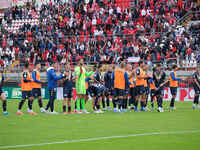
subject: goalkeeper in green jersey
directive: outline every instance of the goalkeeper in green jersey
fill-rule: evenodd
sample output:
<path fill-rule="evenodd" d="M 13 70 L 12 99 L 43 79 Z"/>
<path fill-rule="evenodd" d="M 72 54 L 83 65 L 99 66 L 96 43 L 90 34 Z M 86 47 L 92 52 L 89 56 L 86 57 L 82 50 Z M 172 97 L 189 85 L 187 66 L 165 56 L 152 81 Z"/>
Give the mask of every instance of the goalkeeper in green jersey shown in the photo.
<path fill-rule="evenodd" d="M 76 101 L 77 109 L 77 113 L 88 113 L 85 108 L 85 100 L 84 100 L 86 93 L 86 88 L 85 84 L 86 80 L 85 82 L 86 77 L 90 77 L 94 72 L 93 71 L 87 72 L 85 68 L 84 67 L 84 61 L 83 59 L 79 59 L 78 62 L 78 66 L 75 67 L 76 84 L 75 85 L 77 93 L 77 103 Z M 80 104 L 82 108 L 81 109 L 83 110 L 80 110 Z"/>

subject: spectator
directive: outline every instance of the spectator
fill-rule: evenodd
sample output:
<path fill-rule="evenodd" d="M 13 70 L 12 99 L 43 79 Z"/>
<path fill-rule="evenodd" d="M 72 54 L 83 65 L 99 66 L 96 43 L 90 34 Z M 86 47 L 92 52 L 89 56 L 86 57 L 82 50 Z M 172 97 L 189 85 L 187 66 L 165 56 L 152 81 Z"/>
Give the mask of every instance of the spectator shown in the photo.
<path fill-rule="evenodd" d="M 50 61 L 54 60 L 63 63 L 68 61 L 74 64 L 79 56 L 91 62 L 102 63 L 116 63 L 121 54 L 124 59 L 131 56 L 138 56 L 152 62 L 164 60 L 162 58 L 170 58 L 176 55 L 184 58 L 187 53 L 189 59 L 192 51 L 198 50 L 200 46 L 199 33 L 196 33 L 198 27 L 192 25 L 189 30 L 185 29 L 181 31 L 174 29 L 175 21 L 182 17 L 190 10 L 198 11 L 199 7 L 196 2 L 190 0 L 185 3 L 178 1 L 171 0 L 163 1 L 148 0 L 134 1 L 132 6 L 127 2 L 122 4 L 118 1 L 108 0 L 89 1 L 89 3 L 79 0 L 67 1 L 66 3 L 62 1 L 51 1 L 47 4 L 42 4 L 41 8 L 37 8 L 35 4 L 28 3 L 26 7 L 21 8 L 15 7 L 11 8 L 6 11 L 2 20 L 2 24 L 7 24 L 5 32 L 0 34 L 0 43 L 2 47 L 1 59 L 6 63 L 11 64 L 12 60 L 19 60 L 22 64 L 25 60 L 24 56 L 30 56 L 29 60 L 31 64 L 38 59 L 42 62 Z M 19 18 L 22 22 L 24 18 L 30 20 L 19 27 L 14 33 L 7 30 L 14 25 L 14 20 L 19 21 Z M 186 45 L 192 31 L 194 33 L 189 49 Z M 192 19 L 199 19 L 196 14 Z M 39 24 L 33 23 L 34 20 L 39 21 Z M 33 56 L 33 53 L 38 54 Z"/>

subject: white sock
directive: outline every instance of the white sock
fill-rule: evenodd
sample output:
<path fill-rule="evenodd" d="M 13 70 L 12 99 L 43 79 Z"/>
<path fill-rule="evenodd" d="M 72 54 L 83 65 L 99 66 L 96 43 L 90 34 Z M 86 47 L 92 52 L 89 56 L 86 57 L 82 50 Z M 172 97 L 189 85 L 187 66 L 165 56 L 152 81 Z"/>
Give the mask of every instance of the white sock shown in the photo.
<path fill-rule="evenodd" d="M 193 107 L 195 107 L 195 104 L 193 104 Z"/>
<path fill-rule="evenodd" d="M 21 110 L 16 111 L 19 112 L 21 112 Z"/>
<path fill-rule="evenodd" d="M 197 108 L 199 108 L 199 104 L 197 104 Z"/>

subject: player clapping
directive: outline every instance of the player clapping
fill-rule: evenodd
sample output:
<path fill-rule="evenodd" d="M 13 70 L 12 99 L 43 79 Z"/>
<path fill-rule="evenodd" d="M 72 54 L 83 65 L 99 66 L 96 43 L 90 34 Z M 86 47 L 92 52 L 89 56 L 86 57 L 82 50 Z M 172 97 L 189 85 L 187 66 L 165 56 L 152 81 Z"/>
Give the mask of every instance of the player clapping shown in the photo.
<path fill-rule="evenodd" d="M 164 86 L 167 82 L 168 84 L 168 81 L 165 81 L 166 75 L 164 71 L 162 71 L 161 64 L 157 64 L 157 65 L 153 72 L 153 79 L 152 84 L 155 85 L 155 89 L 153 90 L 152 91 L 152 100 L 154 96 L 156 97 L 158 106 L 158 112 L 164 112 L 163 105 L 162 106 L 163 102 L 164 90 Z"/>
<path fill-rule="evenodd" d="M 21 75 L 21 85 L 22 95 L 22 99 L 19 104 L 18 108 L 17 115 L 23 115 L 23 113 L 21 111 L 23 105 L 26 99 L 28 99 L 28 110 L 29 114 L 34 115 L 37 113 L 33 112 L 32 107 L 33 100 L 32 93 L 32 87 L 31 82 L 32 84 L 31 76 L 29 71 L 30 67 L 29 69 L 29 63 L 25 63 L 24 68 L 24 70 Z"/>
<path fill-rule="evenodd" d="M 66 74 L 64 75 L 66 75 L 64 79 L 63 80 L 63 98 L 64 96 L 63 103 L 63 114 L 68 114 L 66 113 L 70 114 L 72 113 L 71 108 L 71 101 L 73 94 L 73 82 L 74 78 L 73 73 L 70 68 L 70 65 L 66 64 L 65 69 Z M 66 112 L 66 103 L 67 101 L 68 108 L 68 112 Z"/>
<path fill-rule="evenodd" d="M 41 112 L 45 112 L 45 109 L 43 107 L 42 98 L 41 91 L 42 85 L 42 81 L 40 79 L 40 74 L 41 64 L 38 62 L 35 63 L 35 68 L 32 73 L 32 80 L 33 78 L 32 87 L 32 93 L 33 97 L 38 99 L 38 102 L 40 109 Z"/>
<path fill-rule="evenodd" d="M 178 78 L 177 76 L 177 72 L 178 68 L 176 64 L 175 63 L 172 67 L 172 70 L 169 77 L 169 85 L 172 97 L 170 104 L 170 110 L 174 110 L 176 109 L 175 106 L 174 106 L 177 93 L 178 82 L 184 79 L 185 78 Z"/>
<path fill-rule="evenodd" d="M 56 71 L 58 67 L 58 64 L 53 62 L 51 62 L 51 66 L 47 69 L 47 75 L 48 83 L 47 88 L 48 86 L 49 94 L 50 96 L 49 101 L 46 107 L 46 112 L 50 114 L 58 114 L 58 113 L 54 111 L 54 102 L 56 98 L 56 94 L 57 82 L 59 80 L 65 78 L 66 74 L 64 73 L 63 73 L 58 76 L 56 75 Z M 49 106 L 50 108 L 50 112 L 48 112 Z"/>

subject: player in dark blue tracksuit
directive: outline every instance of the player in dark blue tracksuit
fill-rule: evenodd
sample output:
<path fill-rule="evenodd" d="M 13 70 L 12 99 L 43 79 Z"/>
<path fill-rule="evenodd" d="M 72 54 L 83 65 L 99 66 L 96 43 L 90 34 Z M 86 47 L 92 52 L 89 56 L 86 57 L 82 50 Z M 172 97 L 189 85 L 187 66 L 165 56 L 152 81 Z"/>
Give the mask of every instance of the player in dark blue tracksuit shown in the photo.
<path fill-rule="evenodd" d="M 50 98 L 48 103 L 46 107 L 46 111 L 47 113 L 50 106 L 50 114 L 57 114 L 54 110 L 54 100 L 56 99 L 56 95 L 57 81 L 61 79 L 65 78 L 65 73 L 61 74 L 58 76 L 57 77 L 56 72 L 58 65 L 57 63 L 52 63 L 50 67 L 47 70 L 47 75 L 48 85 L 47 85 L 49 92 Z"/>
<path fill-rule="evenodd" d="M 63 79 L 63 98 L 64 96 L 63 105 L 63 114 L 68 114 L 66 113 L 70 114 L 72 113 L 71 110 L 71 100 L 73 96 L 73 88 L 74 82 L 73 84 L 74 77 L 73 73 L 70 67 L 70 65 L 66 65 L 66 69 L 65 67 L 66 73 L 66 78 Z M 68 112 L 66 112 L 66 100 L 67 102 L 68 108 Z"/>
<path fill-rule="evenodd" d="M 112 94 L 112 68 L 111 64 L 108 68 L 108 70 L 104 75 L 104 81 L 106 89 L 105 93 L 105 98 L 103 98 L 102 99 L 102 103 L 104 111 L 105 109 L 105 99 L 106 97 L 106 99 L 107 109 L 110 110 L 111 109 L 110 106 L 110 98 L 109 98 Z"/>
<path fill-rule="evenodd" d="M 155 90 L 153 95 L 151 96 L 156 96 L 158 107 L 158 112 L 164 112 L 163 105 L 164 90 L 164 86 L 167 82 L 168 84 L 168 80 L 164 79 L 166 78 L 166 74 L 165 73 L 162 69 L 162 68 L 161 64 L 157 64 L 155 70 L 154 68 L 153 76 L 152 80 L 153 80 L 156 90 Z"/>
<path fill-rule="evenodd" d="M 93 76 L 95 83 L 93 83 L 94 91 L 93 91 L 96 98 L 95 97 L 94 104 L 94 109 L 96 105 L 97 111 L 94 112 L 97 113 L 103 113 L 100 109 L 101 95 L 102 97 L 105 89 L 105 88 L 103 84 L 103 82 L 101 74 L 101 66 L 97 66 L 96 71 L 93 75 Z"/>

